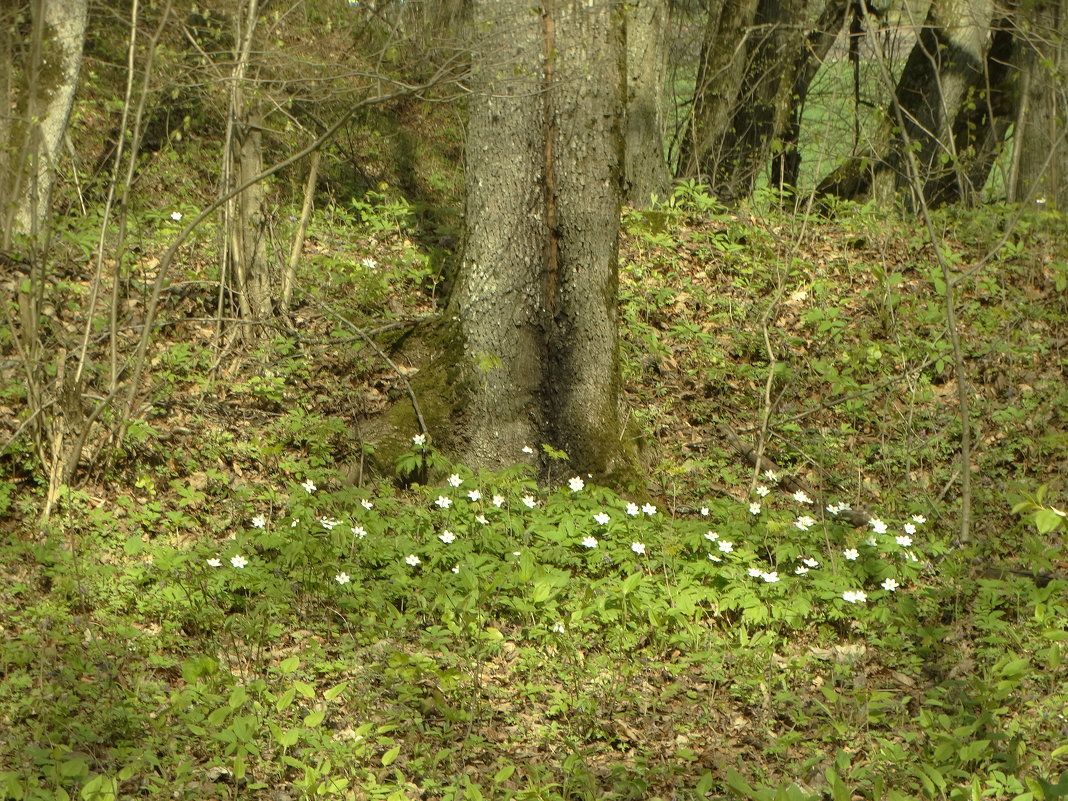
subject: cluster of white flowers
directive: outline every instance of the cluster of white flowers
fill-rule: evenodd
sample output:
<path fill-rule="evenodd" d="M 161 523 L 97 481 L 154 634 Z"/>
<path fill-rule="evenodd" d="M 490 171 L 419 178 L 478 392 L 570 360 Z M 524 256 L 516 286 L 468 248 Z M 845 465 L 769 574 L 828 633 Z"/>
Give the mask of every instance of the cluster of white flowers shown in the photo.
<path fill-rule="evenodd" d="M 864 603 L 867 599 L 867 594 L 860 590 L 848 590 L 843 593 L 843 600 L 849 603 Z"/>

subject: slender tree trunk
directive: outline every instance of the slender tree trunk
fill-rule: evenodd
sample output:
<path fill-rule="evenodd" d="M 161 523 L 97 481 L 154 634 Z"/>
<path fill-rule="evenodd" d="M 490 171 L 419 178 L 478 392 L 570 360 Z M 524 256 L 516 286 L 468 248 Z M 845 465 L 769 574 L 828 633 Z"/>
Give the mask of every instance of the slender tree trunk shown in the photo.
<path fill-rule="evenodd" d="M 19 47 L 12 40 L 10 30 L 5 30 L 3 47 L 6 63 L 0 76 L 3 84 L 4 121 L 0 127 L 0 150 L 6 150 L 4 161 L 0 162 L 0 188 L 5 196 L 0 221 L 3 227 L 2 246 L 8 247 L 13 230 L 37 237 L 45 232 L 55 173 L 78 83 L 87 24 L 87 0 L 32 0 L 28 3 L 32 32 L 21 71 L 10 62 Z M 20 8 L 6 12 L 17 20 Z M 12 118 L 7 118 L 13 106 L 15 112 Z"/>
<path fill-rule="evenodd" d="M 1012 187 L 1011 199 L 1022 201 L 1029 198 L 1053 205 L 1062 212 L 1068 209 L 1068 143 L 1065 132 L 1068 125 L 1068 89 L 1064 77 L 1068 72 L 1068 11 L 1065 0 L 1044 0 L 1030 8 L 1018 45 L 1021 49 L 1020 63 L 1022 74 L 1021 104 L 1014 136 L 1018 167 L 1017 178 Z"/>
<path fill-rule="evenodd" d="M 569 452 L 574 468 L 604 476 L 620 466 L 622 449 L 619 417 L 616 304 L 618 223 L 622 191 L 624 50 L 621 15 L 612 0 L 556 0 L 534 8 L 523 0 L 479 0 L 474 7 L 476 29 L 484 34 L 484 47 L 476 51 L 467 150 L 466 247 L 452 307 L 458 317 L 472 371 L 467 460 L 478 466 L 510 465 L 522 457 L 521 448 L 546 443 Z"/>
<path fill-rule="evenodd" d="M 267 248 L 267 221 L 265 187 L 260 181 L 243 191 L 224 206 L 223 219 L 223 273 L 236 296 L 239 314 L 244 320 L 259 321 L 270 319 L 274 314 Z M 232 77 L 222 191 L 227 192 L 263 172 L 262 120 L 260 104 L 249 90 L 248 82 L 258 13 L 258 0 L 248 0 L 237 16 L 237 35 L 238 51 Z M 248 329 L 244 335 L 255 338 L 261 333 L 258 329 Z"/>
<path fill-rule="evenodd" d="M 664 100 L 666 69 L 666 27 L 668 12 L 667 0 L 632 0 L 627 8 L 626 27 L 627 57 L 627 82 L 625 150 L 626 202 L 636 207 L 646 207 L 653 195 L 666 198 L 669 187 L 669 177 L 664 150 Z"/>
<path fill-rule="evenodd" d="M 810 86 L 848 18 L 851 4 L 848 0 L 829 0 L 812 31 L 807 36 L 802 50 L 797 54 L 795 64 L 792 70 L 793 80 L 788 112 L 789 116 L 783 127 L 781 134 L 782 147 L 772 160 L 771 183 L 781 189 L 797 186 L 802 162 L 799 146 L 802 117 Z"/>

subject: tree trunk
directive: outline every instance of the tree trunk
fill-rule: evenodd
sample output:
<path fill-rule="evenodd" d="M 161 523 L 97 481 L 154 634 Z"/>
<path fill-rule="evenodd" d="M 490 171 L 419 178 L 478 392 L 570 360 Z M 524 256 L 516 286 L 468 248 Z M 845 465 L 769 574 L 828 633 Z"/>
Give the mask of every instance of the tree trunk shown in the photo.
<path fill-rule="evenodd" d="M 876 136 L 877 148 L 870 156 L 854 156 L 821 181 L 816 192 L 857 200 L 869 195 L 884 203 L 881 187 L 892 186 L 892 194 L 908 193 L 910 209 L 918 206 L 917 188 L 923 194 L 925 202 L 936 202 L 940 196 L 963 196 L 968 182 L 966 170 L 960 163 L 954 128 L 962 111 L 985 90 L 984 69 L 990 46 L 990 32 L 994 10 L 992 0 L 933 0 L 894 90 L 894 98 L 885 116 L 882 132 Z M 910 153 L 917 171 L 914 176 L 910 167 Z"/>
<path fill-rule="evenodd" d="M 852 4 L 846 0 L 829 0 L 812 31 L 808 34 L 803 48 L 797 55 L 792 71 L 793 87 L 790 94 L 789 117 L 783 126 L 781 134 L 782 147 L 772 160 L 771 183 L 780 189 L 797 186 L 802 160 L 799 148 L 802 117 L 810 86 L 848 18 Z"/>
<path fill-rule="evenodd" d="M 636 207 L 646 207 L 654 195 L 663 200 L 667 195 L 670 183 L 664 151 L 664 130 L 663 107 L 666 70 L 666 50 L 665 29 L 668 13 L 667 0 L 632 0 L 627 8 L 626 27 L 627 57 L 627 81 L 625 149 L 626 203 Z"/>
<path fill-rule="evenodd" d="M 569 452 L 574 468 L 604 476 L 621 467 L 623 449 L 619 416 L 616 301 L 619 210 L 622 196 L 622 130 L 624 51 L 621 17 L 611 0 L 556 0 L 534 9 L 525 0 L 479 0 L 474 6 L 476 29 L 485 35 L 483 50 L 475 53 L 467 151 L 466 246 L 452 308 L 459 320 L 472 372 L 467 460 L 474 466 L 501 467 L 522 459 L 522 447 L 549 444 Z"/>
<path fill-rule="evenodd" d="M 714 176 L 718 171 L 718 154 L 722 138 L 729 125 L 739 89 L 745 74 L 749 32 L 757 13 L 758 0 L 718 0 L 710 11 L 705 27 L 691 111 L 682 142 L 677 173 L 680 177 Z"/>
<path fill-rule="evenodd" d="M 1068 9 L 1064 0 L 1044 0 L 1031 8 L 1018 44 L 1021 49 L 1020 63 L 1022 75 L 1021 101 L 1014 134 L 1017 166 L 1014 181 L 1010 182 L 1010 199 L 1020 201 L 1043 201 L 1063 212 L 1068 208 L 1068 143 L 1065 132 L 1068 121 L 1068 89 L 1063 78 L 1068 70 Z"/>
<path fill-rule="evenodd" d="M 31 34 L 22 67 L 11 62 L 19 46 L 12 40 L 8 20 L 2 20 L 5 28 L 3 48 L 6 62 L 0 80 L 5 112 L 0 127 L 0 149 L 6 154 L 0 164 L 0 188 L 4 197 L 0 223 L 3 227 L 1 246 L 9 246 L 12 232 L 16 231 L 37 237 L 45 231 L 56 167 L 78 83 L 86 30 L 87 0 L 30 0 L 29 7 Z M 17 21 L 22 9 L 7 11 Z M 7 117 L 10 109 L 16 110 L 12 118 Z"/>
<path fill-rule="evenodd" d="M 274 316 L 267 247 L 267 220 L 264 184 L 259 182 L 244 190 L 223 207 L 223 274 L 236 296 L 238 316 L 247 321 L 264 321 Z M 251 51 L 258 15 L 258 0 L 250 0 L 237 15 L 238 51 L 231 82 L 230 103 L 223 172 L 222 191 L 227 193 L 263 172 L 262 118 L 259 101 L 250 96 L 247 85 L 251 62 Z M 262 332 L 251 327 L 244 332 L 246 338 L 257 338 Z"/>

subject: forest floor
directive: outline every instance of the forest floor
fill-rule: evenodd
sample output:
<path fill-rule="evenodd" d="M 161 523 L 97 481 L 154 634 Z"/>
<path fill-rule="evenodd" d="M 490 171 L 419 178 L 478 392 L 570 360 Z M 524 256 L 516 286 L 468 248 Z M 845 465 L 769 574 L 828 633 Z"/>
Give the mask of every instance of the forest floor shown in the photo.
<path fill-rule="evenodd" d="M 1037 801 L 1068 796 L 1068 558 L 1056 509 L 1064 509 L 1068 450 L 1068 243 L 1056 211 L 990 208 L 937 220 L 953 285 L 969 410 L 971 466 L 962 468 L 959 380 L 946 318 L 945 273 L 924 231 L 857 206 L 828 221 L 774 211 L 727 213 L 695 187 L 682 187 L 670 208 L 624 215 L 620 302 L 624 402 L 649 480 L 646 491 L 624 498 L 560 467 L 557 485 L 538 488 L 521 466 L 492 476 L 447 463 L 431 440 L 401 457 L 427 472 L 426 486 L 403 484 L 381 467 L 364 435 L 389 407 L 409 403 L 406 380 L 424 367 L 391 350 L 399 333 L 440 313 L 434 265 L 406 224 L 404 207 L 384 200 L 355 220 L 324 212 L 311 229 L 292 318 L 263 337 L 245 338 L 219 319 L 208 237 L 189 247 L 166 293 L 136 417 L 118 448 L 88 452 L 84 483 L 63 497 L 47 525 L 37 524 L 43 492 L 32 449 L 20 440 L 4 457 L 3 548 L 0 564 L 0 799 L 48 798 L 807 799 L 999 798 Z M 71 345 L 92 273 L 71 232 L 70 271 L 51 287 L 49 332 L 57 348 Z M 145 229 L 123 307 L 135 318 L 154 277 L 155 255 L 174 229 L 165 209 Z M 0 417 L 14 434 L 21 396 L 17 358 L 7 337 L 0 376 Z M 962 469 L 970 469 L 970 533 L 961 541 Z M 774 479 L 754 468 L 750 447 L 777 466 Z M 859 527 L 842 521 L 838 503 L 864 510 Z M 129 353 L 138 330 L 131 326 L 116 347 Z M 90 363 L 107 364 L 106 337 Z"/>

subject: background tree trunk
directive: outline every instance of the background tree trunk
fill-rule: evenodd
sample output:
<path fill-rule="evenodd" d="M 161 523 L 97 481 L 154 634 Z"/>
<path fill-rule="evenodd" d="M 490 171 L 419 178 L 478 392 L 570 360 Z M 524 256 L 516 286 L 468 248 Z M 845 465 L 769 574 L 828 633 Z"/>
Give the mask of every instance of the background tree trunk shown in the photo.
<path fill-rule="evenodd" d="M 664 151 L 664 100 L 666 69 L 666 29 L 668 8 L 666 0 L 633 0 L 627 8 L 626 27 L 627 57 L 627 82 L 625 150 L 626 202 L 636 207 L 647 207 L 653 194 L 664 200 L 668 193 L 670 182 Z"/>
<path fill-rule="evenodd" d="M 621 15 L 610 0 L 560 0 L 535 10 L 522 0 L 484 0 L 475 4 L 475 25 L 495 47 L 477 52 L 467 151 L 467 239 L 454 302 L 474 376 L 468 419 L 470 423 L 469 461 L 482 467 L 514 464 L 524 446 L 552 445 L 569 452 L 574 468 L 604 476 L 620 466 L 622 447 L 619 421 L 616 310 L 618 224 L 622 189 L 622 130 L 624 51 Z"/>
<path fill-rule="evenodd" d="M 9 246 L 12 231 L 38 236 L 45 231 L 56 165 L 63 143 L 80 73 L 87 18 L 87 0 L 32 0 L 28 5 L 31 34 L 27 48 L 20 53 L 17 38 L 13 43 L 8 25 L 18 23 L 25 10 L 20 6 L 7 10 L 4 21 L 5 30 L 3 83 L 4 121 L 0 126 L 5 161 L 0 164 L 0 188 L 3 192 L 3 248 Z M 17 54 L 21 56 L 22 66 L 12 63 Z"/>
<path fill-rule="evenodd" d="M 1068 144 L 1065 133 L 1068 122 L 1068 88 L 1064 79 L 1068 71 L 1068 9 L 1064 0 L 1044 0 L 1031 8 L 1022 25 L 1023 30 L 1018 45 L 1021 49 L 1021 100 L 1014 133 L 1017 165 L 1016 179 L 1010 183 L 1010 199 L 1022 201 L 1029 197 L 1053 204 L 1062 212 L 1068 208 Z"/>

